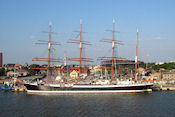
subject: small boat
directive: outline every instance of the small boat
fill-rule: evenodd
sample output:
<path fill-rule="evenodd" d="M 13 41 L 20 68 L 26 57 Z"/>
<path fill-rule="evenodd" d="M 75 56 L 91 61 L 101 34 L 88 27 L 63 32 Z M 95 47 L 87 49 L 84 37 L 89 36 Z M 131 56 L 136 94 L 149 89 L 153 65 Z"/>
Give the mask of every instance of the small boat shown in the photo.
<path fill-rule="evenodd" d="M 4 83 L 1 87 L 0 85 L 0 89 L 5 90 L 11 90 L 12 88 L 9 84 L 9 82 L 4 82 Z"/>

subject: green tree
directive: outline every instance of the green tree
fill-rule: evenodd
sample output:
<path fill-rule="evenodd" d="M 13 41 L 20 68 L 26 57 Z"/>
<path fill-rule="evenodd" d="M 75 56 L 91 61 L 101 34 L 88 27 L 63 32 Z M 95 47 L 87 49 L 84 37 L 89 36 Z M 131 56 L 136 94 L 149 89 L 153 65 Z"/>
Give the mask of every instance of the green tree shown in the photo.
<path fill-rule="evenodd" d="M 160 68 L 165 68 L 163 69 L 170 70 L 175 69 L 175 63 L 173 62 L 169 63 L 165 63 L 160 65 L 154 65 L 151 67 L 155 70 L 160 70 Z"/>
<path fill-rule="evenodd" d="M 34 69 L 37 68 L 41 68 L 41 66 L 37 64 L 32 64 L 29 66 L 29 70 L 28 71 L 30 75 L 34 75 L 39 73 L 41 71 L 38 69 Z"/>
<path fill-rule="evenodd" d="M 0 76 L 4 76 L 5 74 L 5 68 L 0 68 Z"/>

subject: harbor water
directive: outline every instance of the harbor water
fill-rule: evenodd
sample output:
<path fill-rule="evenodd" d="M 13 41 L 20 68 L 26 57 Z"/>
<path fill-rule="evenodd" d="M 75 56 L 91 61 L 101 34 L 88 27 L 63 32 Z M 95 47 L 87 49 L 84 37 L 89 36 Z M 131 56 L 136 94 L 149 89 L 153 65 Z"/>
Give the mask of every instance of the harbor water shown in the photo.
<path fill-rule="evenodd" d="M 93 94 L 79 95 L 33 95 L 21 92 L 0 91 L 0 117 L 175 117 L 175 91 L 168 91 L 164 92 L 162 91 L 158 92 L 146 93 L 138 93 L 124 94 L 126 93 L 111 94 L 91 95 Z"/>

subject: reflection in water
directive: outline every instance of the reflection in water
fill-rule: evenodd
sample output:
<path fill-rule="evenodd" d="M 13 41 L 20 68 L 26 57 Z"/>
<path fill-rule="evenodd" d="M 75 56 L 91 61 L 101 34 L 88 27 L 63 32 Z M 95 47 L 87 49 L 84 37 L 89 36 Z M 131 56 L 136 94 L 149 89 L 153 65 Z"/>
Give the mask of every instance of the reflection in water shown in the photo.
<path fill-rule="evenodd" d="M 174 108 L 175 104 L 175 92 L 159 92 L 147 93 L 125 94 L 116 94 L 92 95 L 35 95 L 31 95 L 24 93 L 8 92 L 0 91 L 0 117 L 30 117 L 34 116 L 43 117 L 117 117 L 121 116 L 126 117 L 148 117 L 152 116 L 157 117 L 164 117 L 166 116 L 173 117 L 175 114 Z"/>

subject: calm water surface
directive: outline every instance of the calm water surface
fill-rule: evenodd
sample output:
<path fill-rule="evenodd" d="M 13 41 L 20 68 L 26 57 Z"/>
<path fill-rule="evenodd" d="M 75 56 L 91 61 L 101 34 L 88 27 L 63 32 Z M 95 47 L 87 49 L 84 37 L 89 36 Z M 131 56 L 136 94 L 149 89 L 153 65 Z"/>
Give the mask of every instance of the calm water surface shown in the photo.
<path fill-rule="evenodd" d="M 0 90 L 0 117 L 175 117 L 175 92 L 172 91 L 166 92 L 140 93 L 132 94 L 116 94 L 92 95 L 30 95 L 26 93 L 6 92 Z"/>

